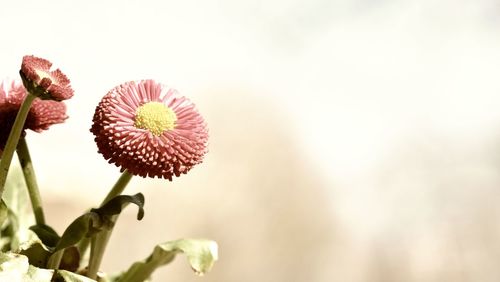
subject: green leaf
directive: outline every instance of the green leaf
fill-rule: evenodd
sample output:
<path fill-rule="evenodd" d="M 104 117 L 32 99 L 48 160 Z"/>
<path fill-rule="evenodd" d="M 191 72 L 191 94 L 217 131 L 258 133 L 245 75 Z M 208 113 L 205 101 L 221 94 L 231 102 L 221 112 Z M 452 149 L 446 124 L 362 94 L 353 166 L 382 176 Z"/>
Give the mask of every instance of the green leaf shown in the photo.
<path fill-rule="evenodd" d="M 2 251 L 7 251 L 16 250 L 19 248 L 20 234 L 23 231 L 20 231 L 19 224 L 16 214 L 12 210 L 8 209 L 8 219 L 3 225 L 1 229 L 1 234 L 0 243 Z"/>
<path fill-rule="evenodd" d="M 97 213 L 89 212 L 79 217 L 72 222 L 67 228 L 64 232 L 55 248 L 54 252 L 58 251 L 73 245 L 89 234 L 97 231 L 102 224 L 100 217 Z"/>
<path fill-rule="evenodd" d="M 92 212 L 95 212 L 102 216 L 111 216 L 115 215 L 120 214 L 123 209 L 130 203 L 138 205 L 139 211 L 138 209 L 137 219 L 140 220 L 143 218 L 144 214 L 144 208 L 143 210 L 145 199 L 142 193 L 137 194 L 132 196 L 128 195 L 120 195 L 113 198 L 107 202 L 99 208 L 95 209 L 91 209 Z"/>
<path fill-rule="evenodd" d="M 122 195 L 115 197 L 99 208 L 91 209 L 91 211 L 77 218 L 67 227 L 56 246 L 54 252 L 64 249 L 77 243 L 85 237 L 89 237 L 105 229 L 109 229 L 114 225 L 113 216 L 118 214 L 130 203 L 136 204 L 139 208 L 137 217 L 139 220 L 143 218 L 144 214 L 144 196 L 140 193 L 132 196 L 126 195 Z"/>
<path fill-rule="evenodd" d="M 43 224 L 37 224 L 39 225 L 34 225 L 29 228 L 32 231 L 37 235 L 44 244 L 50 247 L 54 248 L 58 242 L 60 238 L 60 237 L 55 230 L 51 227 L 47 225 Z"/>
<path fill-rule="evenodd" d="M 0 249 L 4 249 L 5 246 L 7 250 L 10 250 L 11 244 L 10 245 L 11 239 L 12 229 L 10 225 L 9 216 L 9 210 L 3 199 L 0 199 Z M 5 227 L 4 225 L 5 222 Z"/>
<path fill-rule="evenodd" d="M 0 226 L 2 226 L 6 219 L 7 220 L 8 218 L 8 208 L 3 199 L 0 199 Z"/>
<path fill-rule="evenodd" d="M 14 165 L 9 173 L 2 198 L 7 208 L 7 219 L 1 225 L 0 247 L 2 251 L 18 250 L 19 246 L 19 242 L 27 241 L 29 234 L 28 229 L 34 222 L 28 195 L 22 172 L 19 166 Z M 5 213 L 5 206 L 1 208 Z"/>
<path fill-rule="evenodd" d="M 98 275 L 98 281 L 101 282 L 120 282 L 123 275 L 123 273 L 120 273 L 116 274 L 105 274 L 99 277 Z M 148 279 L 145 280 L 140 282 L 152 282 L 152 280 Z"/>
<path fill-rule="evenodd" d="M 32 212 L 30 201 L 23 175 L 20 167 L 16 165 L 12 167 L 9 173 L 2 198 L 9 209 L 13 211 L 16 215 L 21 228 L 25 230 L 34 223 L 34 218 Z"/>
<path fill-rule="evenodd" d="M 214 263 L 218 258 L 218 247 L 216 242 L 214 241 L 202 239 L 181 239 L 172 241 L 157 245 L 151 255 L 147 258 L 145 260 L 134 263 L 121 277 L 118 281 L 121 282 L 140 282 L 148 279 L 153 272 L 160 266 L 170 263 L 178 253 L 185 253 L 189 263 L 194 272 L 198 275 L 203 275 L 211 269 Z"/>

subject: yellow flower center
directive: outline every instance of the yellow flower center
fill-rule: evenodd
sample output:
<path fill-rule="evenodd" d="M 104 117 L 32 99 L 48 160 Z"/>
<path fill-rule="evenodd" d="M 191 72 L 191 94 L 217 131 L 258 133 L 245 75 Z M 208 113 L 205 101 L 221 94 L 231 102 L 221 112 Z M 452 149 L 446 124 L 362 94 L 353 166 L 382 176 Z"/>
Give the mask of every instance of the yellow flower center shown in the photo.
<path fill-rule="evenodd" d="M 135 116 L 135 121 L 134 126 L 137 128 L 145 129 L 149 130 L 152 134 L 156 136 L 160 136 L 165 130 L 171 130 L 175 128 L 175 124 L 177 120 L 177 117 L 173 110 L 167 107 L 163 103 L 157 102 L 149 102 L 137 108 Z"/>

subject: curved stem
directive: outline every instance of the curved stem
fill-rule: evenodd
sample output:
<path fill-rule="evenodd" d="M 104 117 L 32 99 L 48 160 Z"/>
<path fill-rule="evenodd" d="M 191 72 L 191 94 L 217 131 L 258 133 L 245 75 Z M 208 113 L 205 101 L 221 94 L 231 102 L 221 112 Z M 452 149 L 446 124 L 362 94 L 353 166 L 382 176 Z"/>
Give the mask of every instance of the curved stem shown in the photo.
<path fill-rule="evenodd" d="M 87 276 L 92 279 L 96 279 L 97 275 L 106 247 L 111 235 L 113 228 L 103 231 L 92 237 L 91 242 L 91 250 L 90 259 L 89 263 Z M 101 206 L 111 199 L 121 194 L 133 176 L 126 169 L 103 201 Z M 115 223 L 118 216 L 114 216 L 112 219 L 114 223 Z"/>
<path fill-rule="evenodd" d="M 21 106 L 11 130 L 8 139 L 4 148 L 0 162 L 0 199 L 3 193 L 6 180 L 14 152 L 16 148 L 24 126 L 25 121 L 29 112 L 30 107 L 32 103 L 36 96 L 32 95 L 28 93 Z"/>
<path fill-rule="evenodd" d="M 124 190 L 131 179 L 133 175 L 131 174 L 126 170 L 125 170 L 112 188 L 108 193 L 104 200 L 102 202 L 100 206 L 104 205 L 107 202 L 113 198 L 121 194 Z"/>
<path fill-rule="evenodd" d="M 17 148 L 17 153 L 22 169 L 27 187 L 33 210 L 35 216 L 36 224 L 45 224 L 45 220 L 42 202 L 33 166 L 28 148 L 25 138 L 20 138 Z"/>

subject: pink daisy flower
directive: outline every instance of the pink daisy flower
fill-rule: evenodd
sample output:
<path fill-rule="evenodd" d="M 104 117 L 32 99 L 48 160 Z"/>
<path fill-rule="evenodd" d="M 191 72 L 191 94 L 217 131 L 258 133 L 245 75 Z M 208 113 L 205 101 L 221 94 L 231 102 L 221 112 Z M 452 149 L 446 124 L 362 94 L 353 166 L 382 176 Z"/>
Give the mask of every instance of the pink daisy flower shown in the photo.
<path fill-rule="evenodd" d="M 0 152 L 3 150 L 14 122 L 17 114 L 27 94 L 26 90 L 23 86 L 20 81 L 8 80 L 4 80 L 0 85 Z M 24 129 L 30 129 L 37 132 L 40 132 L 47 129 L 54 124 L 63 123 L 67 118 L 66 111 L 66 107 L 64 103 L 36 98 L 33 102 L 24 125 Z"/>
<path fill-rule="evenodd" d="M 70 85 L 70 80 L 58 69 L 52 71 L 50 70 L 52 63 L 45 59 L 32 56 L 24 56 L 22 62 L 20 74 L 25 87 L 30 93 L 43 99 L 49 99 L 59 101 L 68 99 L 73 96 L 73 91 Z"/>
<path fill-rule="evenodd" d="M 193 166 L 201 162 L 207 151 L 208 131 L 205 121 L 195 108 L 194 104 L 184 97 L 180 96 L 176 90 L 151 80 L 130 81 L 114 88 L 105 95 L 96 109 L 91 130 L 94 135 L 99 151 L 109 163 L 113 163 L 134 175 L 164 178 L 171 180 L 173 175 L 178 176 L 183 173 L 187 173 Z"/>

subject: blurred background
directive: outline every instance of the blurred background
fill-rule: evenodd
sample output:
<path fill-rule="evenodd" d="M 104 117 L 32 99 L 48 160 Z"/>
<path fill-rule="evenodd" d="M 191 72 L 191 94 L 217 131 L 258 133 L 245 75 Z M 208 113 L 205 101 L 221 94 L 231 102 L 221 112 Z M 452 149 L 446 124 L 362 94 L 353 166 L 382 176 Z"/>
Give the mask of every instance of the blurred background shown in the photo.
<path fill-rule="evenodd" d="M 229 0 L 183 1 L 0 1 L 0 76 L 17 78 L 22 56 L 29 54 L 49 59 L 69 76 L 76 95 L 67 102 L 70 120 L 41 134 L 29 132 L 28 137 L 50 223 L 60 232 L 89 206 L 97 206 L 120 174 L 99 155 L 89 129 L 95 106 L 108 90 L 125 81 L 152 78 L 172 86 L 195 102 L 211 128 L 210 151 L 203 163 L 174 181 L 134 178 L 125 193 L 143 192 L 146 197 L 146 215 L 142 222 L 136 222 L 133 207 L 118 222 L 101 269 L 109 273 L 128 268 L 133 261 L 147 257 L 156 243 L 184 237 L 207 237 L 219 242 L 220 259 L 212 271 L 202 278 L 194 276 L 183 256 L 154 274 L 154 281 L 355 281 L 500 281 L 500 116 L 500 3 L 494 0 L 370 0 L 275 0 L 233 1 Z"/>

